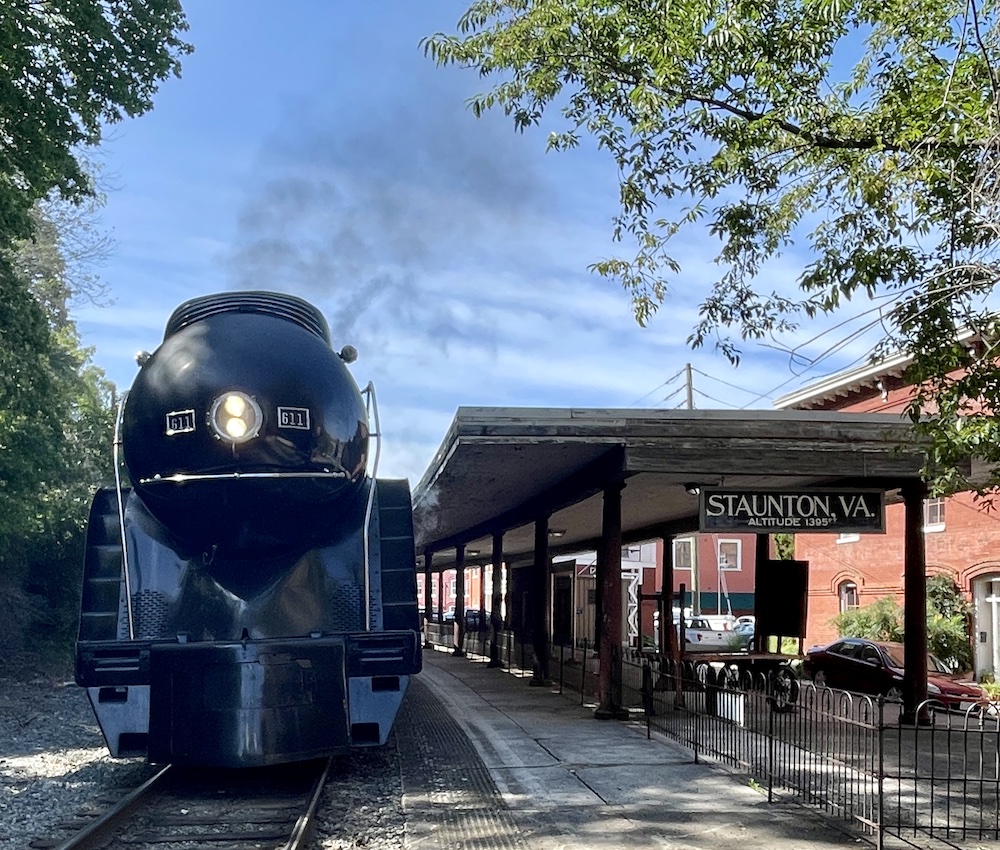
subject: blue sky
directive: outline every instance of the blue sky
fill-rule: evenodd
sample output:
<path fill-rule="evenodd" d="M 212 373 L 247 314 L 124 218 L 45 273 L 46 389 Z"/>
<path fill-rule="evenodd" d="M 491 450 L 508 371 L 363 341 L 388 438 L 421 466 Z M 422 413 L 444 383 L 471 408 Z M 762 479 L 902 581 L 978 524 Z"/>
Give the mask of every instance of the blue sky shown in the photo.
<path fill-rule="evenodd" d="M 466 4 L 449 0 L 359 2 L 308 0 L 278 5 L 257 0 L 213 0 L 186 4 L 195 53 L 185 59 L 183 77 L 164 84 L 149 115 L 111 128 L 101 154 L 108 197 L 100 222 L 117 244 L 100 274 L 109 291 L 110 306 L 79 305 L 76 315 L 84 343 L 95 347 L 94 361 L 123 389 L 132 382 L 135 351 L 155 349 L 172 308 L 189 297 L 234 288 L 287 290 L 315 302 L 328 317 L 337 347 L 351 342 L 361 353 L 352 370 L 362 386 L 371 380 L 377 388 L 384 435 L 381 475 L 420 478 L 459 405 L 622 407 L 683 405 L 678 379 L 663 386 L 689 362 L 695 366 L 695 407 L 770 407 L 771 399 L 856 360 L 855 348 L 796 378 L 785 354 L 750 345 L 738 370 L 713 350 L 690 351 L 684 343 L 697 318 L 697 289 L 714 278 L 715 245 L 706 233 L 688 232 L 675 248 L 687 282 L 645 329 L 634 323 L 627 296 L 615 285 L 586 271 L 589 263 L 615 253 L 609 234 L 618 191 L 612 165 L 590 148 L 546 155 L 544 141 L 558 117 L 537 132 L 518 135 L 501 113 L 475 120 L 464 101 L 485 86 L 473 72 L 436 68 L 417 48 L 421 36 L 453 29 Z M 772 266 L 775 287 L 794 278 L 793 256 Z"/>

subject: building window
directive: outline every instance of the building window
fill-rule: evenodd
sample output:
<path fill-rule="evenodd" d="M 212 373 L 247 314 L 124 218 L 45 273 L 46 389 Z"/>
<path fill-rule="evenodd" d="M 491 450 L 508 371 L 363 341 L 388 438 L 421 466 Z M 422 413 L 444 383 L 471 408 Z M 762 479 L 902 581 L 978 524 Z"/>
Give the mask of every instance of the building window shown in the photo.
<path fill-rule="evenodd" d="M 857 609 L 859 606 L 859 596 L 856 583 L 852 581 L 842 581 L 838 588 L 839 604 L 841 613 Z"/>
<path fill-rule="evenodd" d="M 641 561 L 642 548 L 639 544 L 635 546 L 623 546 L 621 550 L 621 556 L 623 560 L 630 561 Z"/>
<path fill-rule="evenodd" d="M 837 544 L 849 543 L 858 541 L 860 538 L 860 534 L 856 533 L 840 533 L 836 539 Z"/>
<path fill-rule="evenodd" d="M 718 563 L 720 570 L 740 571 L 742 567 L 741 562 L 741 555 L 742 541 L 738 540 L 720 540 L 718 544 Z"/>
<path fill-rule="evenodd" d="M 932 498 L 924 501 L 924 531 L 940 531 L 944 529 L 945 525 L 945 514 L 946 500 L 943 498 Z"/>
<path fill-rule="evenodd" d="M 681 538 L 673 540 L 673 565 L 675 570 L 691 571 L 693 567 L 695 558 L 695 550 L 694 546 L 695 538 Z"/>

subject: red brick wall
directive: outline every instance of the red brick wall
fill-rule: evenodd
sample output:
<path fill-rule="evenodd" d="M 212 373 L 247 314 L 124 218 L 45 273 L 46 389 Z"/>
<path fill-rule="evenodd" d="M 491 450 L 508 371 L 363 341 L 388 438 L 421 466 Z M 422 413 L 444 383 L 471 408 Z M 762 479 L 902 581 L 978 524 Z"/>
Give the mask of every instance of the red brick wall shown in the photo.
<path fill-rule="evenodd" d="M 839 584 L 844 581 L 854 581 L 859 589 L 859 605 L 864 606 L 891 594 L 902 604 L 904 508 L 901 503 L 887 506 L 887 530 L 885 535 L 861 535 L 857 541 L 837 543 L 837 535 L 796 535 L 796 557 L 810 561 L 807 645 L 827 642 L 836 637 L 836 631 L 829 621 L 839 613 Z M 981 574 L 1000 572 L 1000 513 L 983 511 L 970 493 L 961 493 L 946 500 L 944 530 L 925 532 L 926 557 L 929 574 L 948 571 L 971 599 L 971 581 Z M 911 387 L 897 384 L 888 387 L 888 398 L 884 400 L 878 388 L 871 387 L 827 403 L 822 407 L 847 412 L 901 412 L 912 392 Z"/>

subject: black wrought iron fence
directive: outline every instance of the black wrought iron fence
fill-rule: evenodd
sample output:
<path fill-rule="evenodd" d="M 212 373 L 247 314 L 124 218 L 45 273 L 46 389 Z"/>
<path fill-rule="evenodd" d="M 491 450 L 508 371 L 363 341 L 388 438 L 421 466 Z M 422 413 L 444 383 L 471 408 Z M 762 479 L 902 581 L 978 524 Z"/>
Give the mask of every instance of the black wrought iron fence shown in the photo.
<path fill-rule="evenodd" d="M 680 665 L 640 657 L 623 659 L 625 681 L 641 685 L 624 690 L 631 704 L 642 706 L 649 732 L 655 730 L 692 748 L 696 759 L 706 754 L 750 775 L 773 800 L 775 792 L 787 792 L 857 826 L 881 849 L 888 834 L 909 842 L 919 838 L 947 846 L 967 846 L 966 841 L 1000 840 L 1000 717 L 989 703 L 954 710 L 930 700 L 918 709 L 919 724 L 901 724 L 899 703 L 800 682 L 785 668 L 754 674 L 720 664 Z"/>
<path fill-rule="evenodd" d="M 989 703 L 958 709 L 928 701 L 917 713 L 920 724 L 901 724 L 899 703 L 813 685 L 795 678 L 786 666 L 754 674 L 735 665 L 675 663 L 623 648 L 619 676 L 612 684 L 621 707 L 646 724 L 647 735 L 658 732 L 692 749 L 696 761 L 708 756 L 748 775 L 771 800 L 778 794 L 790 794 L 858 827 L 881 850 L 888 835 L 923 846 L 978 847 L 976 842 L 1000 840 L 1000 713 Z M 559 689 L 579 692 L 581 704 L 596 695 L 598 662 L 593 645 L 550 646 L 549 675 Z M 509 631 L 499 635 L 500 666 L 514 675 L 532 676 L 532 647 Z M 489 660 L 490 634 L 466 634 L 465 650 L 475 660 Z"/>

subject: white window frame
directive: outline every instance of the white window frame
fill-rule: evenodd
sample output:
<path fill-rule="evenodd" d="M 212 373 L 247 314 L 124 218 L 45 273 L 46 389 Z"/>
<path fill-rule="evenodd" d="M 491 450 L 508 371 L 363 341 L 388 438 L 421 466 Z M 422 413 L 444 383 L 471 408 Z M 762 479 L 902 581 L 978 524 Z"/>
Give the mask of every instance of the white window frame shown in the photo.
<path fill-rule="evenodd" d="M 697 537 L 684 537 L 676 538 L 672 541 L 673 551 L 673 567 L 675 571 L 691 572 L 696 565 L 697 551 L 696 543 Z M 678 566 L 678 560 L 677 555 L 679 546 L 687 545 L 690 549 L 690 566 Z"/>
<path fill-rule="evenodd" d="M 924 499 L 923 507 L 923 531 L 932 533 L 944 531 L 946 523 L 946 508 L 947 500 L 942 497 Z M 937 509 L 938 517 L 938 521 L 930 523 L 930 519 L 932 506 Z"/>
<path fill-rule="evenodd" d="M 739 539 L 735 539 L 719 538 L 716 549 L 717 563 L 720 570 L 728 572 L 742 571 L 742 545 L 743 541 Z M 736 558 L 735 565 L 724 564 L 722 558 L 722 548 L 723 544 L 735 544 L 736 548 Z"/>
<path fill-rule="evenodd" d="M 840 582 L 837 587 L 838 605 L 840 613 L 845 613 L 860 608 L 860 593 L 858 585 L 856 581 L 849 579 L 845 579 Z M 845 604 L 847 600 L 847 593 L 853 589 L 854 605 L 849 606 Z"/>

